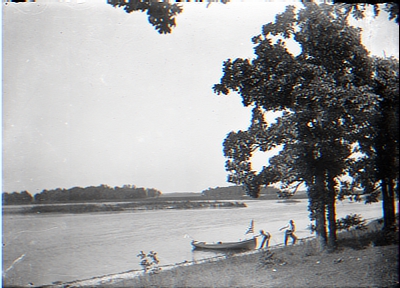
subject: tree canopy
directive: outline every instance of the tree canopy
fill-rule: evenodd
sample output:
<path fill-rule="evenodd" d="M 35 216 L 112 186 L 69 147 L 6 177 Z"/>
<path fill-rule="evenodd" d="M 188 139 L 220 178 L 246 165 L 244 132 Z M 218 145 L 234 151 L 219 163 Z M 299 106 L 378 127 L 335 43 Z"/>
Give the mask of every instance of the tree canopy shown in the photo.
<path fill-rule="evenodd" d="M 351 9 L 345 5 L 337 5 L 305 3 L 303 8 L 296 12 L 295 7 L 289 5 L 284 12 L 276 16 L 276 20 L 263 26 L 261 35 L 253 37 L 255 58 L 251 60 L 247 59 L 229 59 L 223 63 L 223 75 L 220 82 L 213 87 L 217 94 L 228 94 L 232 91 L 239 93 L 244 106 L 253 106 L 253 116 L 248 130 L 229 133 L 224 142 L 224 153 L 227 158 L 226 168 L 229 173 L 228 181 L 245 186 L 249 195 L 258 198 L 261 186 L 279 182 L 286 188 L 303 183 L 308 187 L 310 218 L 316 221 L 316 229 L 322 248 L 328 243 L 330 248 L 334 248 L 336 242 L 335 199 L 340 189 L 340 177 L 348 173 L 355 143 L 359 140 L 360 130 L 371 134 L 375 127 L 370 120 L 378 117 L 381 97 L 372 83 L 377 71 L 368 52 L 361 42 L 360 29 L 350 26 L 347 19 L 351 16 Z M 255 151 L 265 152 L 279 146 L 283 148 L 278 155 L 271 158 L 261 171 L 253 171 L 251 164 L 251 159 Z M 300 45 L 302 52 L 298 55 L 293 55 L 289 50 L 285 39 L 292 39 Z M 267 123 L 264 119 L 264 113 L 270 111 L 281 111 L 282 115 L 273 123 Z M 329 235 L 325 229 L 328 221 Z"/>
<path fill-rule="evenodd" d="M 388 17 L 389 21 L 393 21 L 399 25 L 399 8 L 398 3 L 394 2 L 385 2 L 381 3 L 377 1 L 366 1 L 363 3 L 352 3 L 337 1 L 333 1 L 333 3 L 341 4 L 345 4 L 348 8 L 355 19 L 361 19 L 365 17 L 365 13 L 368 7 L 372 5 L 374 15 L 376 18 L 380 13 L 381 9 L 388 13 Z"/>
<path fill-rule="evenodd" d="M 148 1 L 150 2 L 135 0 L 131 0 L 127 1 L 123 0 L 108 0 L 107 3 L 115 7 L 122 7 L 127 13 L 131 13 L 135 11 L 147 12 L 148 18 L 149 23 L 161 34 L 166 34 L 171 33 L 172 27 L 176 26 L 175 16 L 181 13 L 183 9 L 178 3 L 171 4 L 167 2 L 162 2 Z"/>

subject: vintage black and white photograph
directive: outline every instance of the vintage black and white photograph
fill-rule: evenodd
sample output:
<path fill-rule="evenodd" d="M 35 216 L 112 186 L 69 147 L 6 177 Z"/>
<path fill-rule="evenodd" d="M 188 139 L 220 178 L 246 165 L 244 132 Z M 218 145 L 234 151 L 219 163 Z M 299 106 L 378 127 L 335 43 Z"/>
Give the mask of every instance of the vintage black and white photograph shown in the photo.
<path fill-rule="evenodd" d="M 399 8 L 397 3 L 349 3 L 333 1 L 268 1 L 264 0 L 180 1 L 95 0 L 39 0 L 35 1 L 2 1 L 2 287 L 46 287 L 51 288 L 98 287 L 399 287 L 399 234 Z"/>

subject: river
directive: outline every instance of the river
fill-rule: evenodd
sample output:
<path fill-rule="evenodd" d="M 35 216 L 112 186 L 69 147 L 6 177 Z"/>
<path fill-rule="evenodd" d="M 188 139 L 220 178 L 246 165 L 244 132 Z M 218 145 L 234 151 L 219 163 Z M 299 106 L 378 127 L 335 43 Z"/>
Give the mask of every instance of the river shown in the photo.
<path fill-rule="evenodd" d="M 247 208 L 204 209 L 196 210 L 166 210 L 114 213 L 30 215 L 3 214 L 3 285 L 12 286 L 44 285 L 60 281 L 64 282 L 127 271 L 135 269 L 140 270 L 140 259 L 136 256 L 141 251 L 147 252 L 154 251 L 158 254 L 161 266 L 186 261 L 199 260 L 215 256 L 215 252 L 193 251 L 190 243 L 192 239 L 211 242 L 222 241 L 236 241 L 243 238 L 251 219 L 254 220 L 256 234 L 260 228 L 268 231 L 273 235 L 269 245 L 275 245 L 283 242 L 283 232 L 278 229 L 285 225 L 289 219 L 293 219 L 297 227 L 296 235 L 300 238 L 312 236 L 308 228 L 310 222 L 308 217 L 307 200 L 291 203 L 281 203 L 271 200 L 246 200 Z M 381 203 L 368 204 L 344 202 L 337 202 L 337 217 L 339 218 L 351 213 L 360 215 L 368 221 L 382 216 Z"/>

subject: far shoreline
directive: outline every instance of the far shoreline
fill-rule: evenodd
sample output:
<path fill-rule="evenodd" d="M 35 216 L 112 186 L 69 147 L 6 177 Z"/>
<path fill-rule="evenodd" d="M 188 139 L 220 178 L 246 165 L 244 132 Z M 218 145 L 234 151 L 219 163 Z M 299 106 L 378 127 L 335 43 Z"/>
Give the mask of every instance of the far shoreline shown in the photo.
<path fill-rule="evenodd" d="M 233 208 L 245 208 L 248 206 L 242 201 L 222 201 L 212 200 L 182 201 L 176 200 L 174 201 L 143 201 L 119 202 L 77 203 L 57 203 L 41 204 L 19 205 L 12 205 L 3 206 L 3 215 L 12 215 L 16 214 L 20 215 L 49 214 L 72 214 L 95 213 L 108 213 L 149 211 L 158 210 L 176 210 L 199 209 L 210 209 Z"/>
<path fill-rule="evenodd" d="M 5 205 L 1 206 L 3 215 L 17 215 L 54 214 L 72 214 L 95 213 L 111 213 L 132 212 L 162 210 L 205 209 L 247 208 L 246 202 L 253 201 L 276 201 L 279 203 L 298 203 L 307 198 L 306 194 L 294 195 L 293 197 L 285 199 L 277 197 L 276 195 L 265 195 L 255 199 L 248 196 L 236 197 L 225 197 L 221 198 L 211 197 L 204 197 L 199 193 L 193 193 L 189 197 L 187 194 L 179 195 L 179 193 L 168 195 L 164 195 L 159 197 L 129 200 L 117 200 L 113 201 L 105 200 L 97 200 L 81 202 L 51 202 Z"/>

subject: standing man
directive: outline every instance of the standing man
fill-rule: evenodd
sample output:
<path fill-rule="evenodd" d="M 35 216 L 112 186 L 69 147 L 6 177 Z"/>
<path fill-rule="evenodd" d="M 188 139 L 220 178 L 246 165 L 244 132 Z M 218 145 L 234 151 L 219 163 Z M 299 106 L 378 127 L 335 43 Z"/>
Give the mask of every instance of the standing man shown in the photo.
<path fill-rule="evenodd" d="M 270 233 L 268 232 L 264 232 L 264 230 L 260 230 L 260 235 L 258 236 L 263 236 L 263 239 L 261 244 L 259 248 L 260 249 L 265 248 L 263 247 L 268 247 L 269 245 L 269 241 L 271 237 Z"/>
<path fill-rule="evenodd" d="M 290 220 L 288 224 L 285 226 L 279 229 L 279 231 L 286 229 L 285 232 L 285 236 L 284 243 L 285 241 L 285 246 L 287 246 L 288 239 L 289 235 L 292 239 L 292 245 L 294 245 L 296 243 L 297 237 L 294 233 L 295 231 L 295 224 L 293 220 Z"/>

